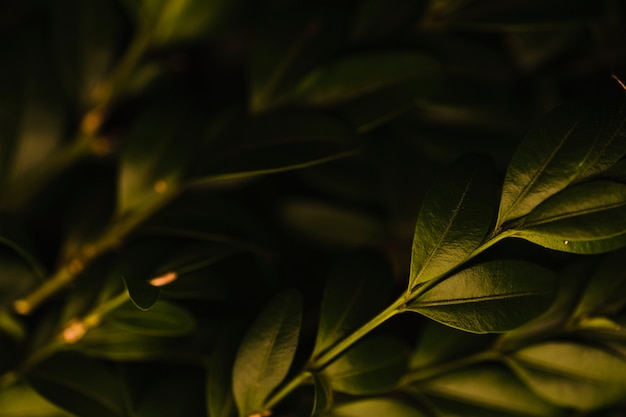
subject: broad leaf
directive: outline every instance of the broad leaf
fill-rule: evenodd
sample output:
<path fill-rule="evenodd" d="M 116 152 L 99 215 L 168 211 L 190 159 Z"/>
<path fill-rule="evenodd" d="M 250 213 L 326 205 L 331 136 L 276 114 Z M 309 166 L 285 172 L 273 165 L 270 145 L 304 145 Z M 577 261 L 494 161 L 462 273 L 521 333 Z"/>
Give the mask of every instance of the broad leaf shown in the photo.
<path fill-rule="evenodd" d="M 40 394 L 54 404 L 80 416 L 107 417 L 122 417 L 126 416 L 124 401 L 118 380 L 110 369 L 102 362 L 72 353 L 61 353 L 53 356 L 38 365 L 27 374 L 27 382 Z"/>
<path fill-rule="evenodd" d="M 399 400 L 382 398 L 374 398 L 370 399 L 360 400 L 354 402 L 341 404 L 337 406 L 331 411 L 330 416 L 335 417 L 361 417 L 365 416 L 372 417 L 426 417 L 426 415 L 420 411 Z"/>
<path fill-rule="evenodd" d="M 626 393 L 626 361 L 612 353 L 599 347 L 571 341 L 553 341 L 533 345 L 515 352 L 509 359 L 508 363 L 511 367 L 528 386 L 539 395 L 554 403 L 562 406 L 588 410 L 608 406 L 623 400 Z"/>
<path fill-rule="evenodd" d="M 407 52 L 378 52 L 347 57 L 314 70 L 303 78 L 295 90 L 293 94 L 296 101 L 314 105 L 330 105 L 356 98 L 411 79 L 419 79 L 424 91 L 428 92 L 432 91 L 433 79 L 437 77 L 438 65 L 433 58 L 423 55 Z"/>
<path fill-rule="evenodd" d="M 318 417 L 325 416 L 333 406 L 333 391 L 331 385 L 324 376 L 317 373 L 312 373 L 314 389 L 314 395 L 313 408 L 311 413 L 311 417 Z"/>
<path fill-rule="evenodd" d="M 599 174 L 608 169 L 626 153 L 626 132 L 622 127 L 625 121 L 624 114 L 624 103 L 617 105 L 568 104 L 558 107 L 547 116 L 528 134 L 515 153 L 506 173 L 498 217 L 498 225 L 527 214 L 545 200 L 573 183 Z"/>
<path fill-rule="evenodd" d="M 457 266 L 480 245 L 490 228 L 495 207 L 495 175 L 490 161 L 481 157 L 465 157 L 450 167 L 444 176 L 435 181 L 425 196 L 418 217 L 413 242 L 409 287 L 410 291 L 417 285 L 442 275 Z"/>
<path fill-rule="evenodd" d="M 287 375 L 297 347 L 301 321 L 302 309 L 302 303 L 300 295 L 294 291 L 286 291 L 276 296 L 258 316 L 245 336 L 237 354 L 233 371 L 233 392 L 240 416 L 247 416 L 259 412 L 263 412 L 263 405 L 268 396 L 283 380 Z"/>
<path fill-rule="evenodd" d="M 407 353 L 408 349 L 400 340 L 390 337 L 372 337 L 355 345 L 334 361 L 324 370 L 324 375 L 328 378 L 333 390 L 354 395 L 369 395 L 391 391 L 397 384 L 406 371 L 408 359 Z"/>
<path fill-rule="evenodd" d="M 554 417 L 564 415 L 561 410 L 535 394 L 519 381 L 516 376 L 504 368 L 490 365 L 480 365 L 453 372 L 428 381 L 418 387 L 420 392 L 424 392 L 433 403 L 446 417 L 458 416 L 489 417 L 495 415 L 505 417 Z"/>
<path fill-rule="evenodd" d="M 36 392 L 26 385 L 18 384 L 0 391 L 0 415 L 7 417 L 72 417 L 72 415 L 55 406 L 46 400 Z"/>
<path fill-rule="evenodd" d="M 131 303 L 127 303 L 119 307 L 107 315 L 104 320 L 111 325 L 120 329 L 131 332 L 151 336 L 178 336 L 186 334 L 192 331 L 195 326 L 194 318 L 184 309 L 174 304 L 161 300 L 150 309 L 144 312 Z"/>
<path fill-rule="evenodd" d="M 393 282 L 393 276 L 388 262 L 379 255 L 367 254 L 356 254 L 338 261 L 332 268 L 322 301 L 320 321 L 313 356 L 318 356 L 351 333 L 385 307 L 385 303 L 391 294 Z"/>
<path fill-rule="evenodd" d="M 504 332 L 518 327 L 544 312 L 554 300 L 557 280 L 553 272 L 543 267 L 528 262 L 508 260 L 509 261 L 491 261 L 465 269 L 442 281 L 409 303 L 406 309 L 419 313 L 445 325 L 462 330 L 477 333 Z"/>
<path fill-rule="evenodd" d="M 606 180 L 598 180 L 572 186 L 549 198 L 514 225 L 513 236 L 517 236 L 549 248 L 567 252 L 582 253 L 598 253 L 613 250 L 626 245 L 626 185 Z"/>

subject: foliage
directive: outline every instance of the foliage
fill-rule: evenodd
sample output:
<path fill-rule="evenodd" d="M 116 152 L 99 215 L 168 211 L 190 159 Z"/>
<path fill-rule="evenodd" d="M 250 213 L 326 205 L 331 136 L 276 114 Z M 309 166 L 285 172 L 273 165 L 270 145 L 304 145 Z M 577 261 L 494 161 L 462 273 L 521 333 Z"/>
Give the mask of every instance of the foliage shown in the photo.
<path fill-rule="evenodd" d="M 555 417 L 623 415 L 626 411 L 626 275 L 622 266 L 626 244 L 626 121 L 624 39 L 626 12 L 621 1 L 370 0 L 334 2 L 223 0 L 64 0 L 55 2 L 10 0 L 0 5 L 2 60 L 0 86 L 0 415 L 12 417 L 134 417 L 387 416 L 410 417 L 479 416 Z"/>

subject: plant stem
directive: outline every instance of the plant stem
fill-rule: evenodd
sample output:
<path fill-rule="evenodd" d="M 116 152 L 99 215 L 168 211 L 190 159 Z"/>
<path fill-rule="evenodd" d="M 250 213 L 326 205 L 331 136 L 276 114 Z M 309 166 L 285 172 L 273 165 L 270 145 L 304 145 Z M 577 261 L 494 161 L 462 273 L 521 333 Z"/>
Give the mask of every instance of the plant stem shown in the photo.
<path fill-rule="evenodd" d="M 305 370 L 298 374 L 285 385 L 275 394 L 269 398 L 269 400 L 265 403 L 264 407 L 267 411 L 278 403 L 285 397 L 297 388 L 307 382 L 311 376 L 310 372 Z"/>

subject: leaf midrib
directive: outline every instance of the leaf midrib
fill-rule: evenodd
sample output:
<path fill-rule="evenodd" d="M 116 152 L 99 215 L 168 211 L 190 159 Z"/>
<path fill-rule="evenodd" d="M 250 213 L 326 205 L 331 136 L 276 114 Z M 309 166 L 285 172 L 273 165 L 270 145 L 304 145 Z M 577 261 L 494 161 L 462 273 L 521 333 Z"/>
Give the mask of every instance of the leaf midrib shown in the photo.
<path fill-rule="evenodd" d="M 523 223 L 521 229 L 526 229 L 557 221 L 564 220 L 578 216 L 582 216 L 608 210 L 619 208 L 626 205 L 626 201 L 618 202 L 601 206 L 597 206 L 592 208 L 578 210 L 560 214 L 555 215 L 538 220 L 526 223 Z"/>
<path fill-rule="evenodd" d="M 418 302 L 412 305 L 412 307 L 421 308 L 427 308 L 440 306 L 469 304 L 473 303 L 493 301 L 515 298 L 530 297 L 552 294 L 550 291 L 521 291 L 519 292 L 515 292 L 503 294 L 498 294 L 474 297 L 462 298 L 447 299 L 428 302 Z"/>

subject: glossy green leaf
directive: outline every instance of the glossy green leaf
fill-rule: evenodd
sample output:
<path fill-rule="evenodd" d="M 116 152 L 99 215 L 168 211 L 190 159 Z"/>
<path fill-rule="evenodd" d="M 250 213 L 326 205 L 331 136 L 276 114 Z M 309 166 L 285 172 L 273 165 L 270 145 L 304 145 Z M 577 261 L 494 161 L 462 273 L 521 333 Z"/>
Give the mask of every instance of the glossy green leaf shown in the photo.
<path fill-rule="evenodd" d="M 516 223 L 513 236 L 521 237 L 532 242 L 549 248 L 567 252 L 582 253 L 598 253 L 613 250 L 626 245 L 626 185 L 606 180 L 598 180 L 572 186 L 549 198 L 537 207 L 529 214 Z"/>
<path fill-rule="evenodd" d="M 194 319 L 185 309 L 169 302 L 161 300 L 148 310 L 144 311 L 138 309 L 131 303 L 127 303 L 108 313 L 104 320 L 111 325 L 127 331 L 150 336 L 178 336 L 186 334 L 190 332 L 194 329 Z"/>
<path fill-rule="evenodd" d="M 101 362 L 73 353 L 63 353 L 55 355 L 39 364 L 27 374 L 27 382 L 40 394 L 52 403 L 73 413 L 80 416 L 107 417 L 126 417 L 125 407 L 119 383 L 111 369 Z"/>
<path fill-rule="evenodd" d="M 319 417 L 327 415 L 334 403 L 332 386 L 323 375 L 316 373 L 312 373 L 314 392 L 313 408 L 311 413 L 311 417 Z"/>
<path fill-rule="evenodd" d="M 547 310 L 554 300 L 557 283 L 556 275 L 546 268 L 524 261 L 503 260 L 483 263 L 463 270 L 442 281 L 409 303 L 407 309 L 421 314 L 445 325 L 462 330 L 477 333 L 504 332 L 520 326 Z"/>
<path fill-rule="evenodd" d="M 355 144 L 350 141 L 350 134 L 346 127 L 337 121 L 320 113 L 305 112 L 291 109 L 255 117 L 234 127 L 232 132 L 217 145 L 211 158 L 203 161 L 196 175 L 198 182 L 209 182 L 248 177 L 307 167 L 354 154 L 356 150 Z"/>
<path fill-rule="evenodd" d="M 617 162 L 626 152 L 626 133 L 622 127 L 624 123 L 624 103 L 617 105 L 568 104 L 558 107 L 542 120 L 538 124 L 525 138 L 515 153 L 506 173 L 498 217 L 498 225 L 527 214 L 549 197 L 564 189 L 571 184 L 601 173 Z"/>
<path fill-rule="evenodd" d="M 434 182 L 424 198 L 417 220 L 413 242 L 409 287 L 410 291 L 417 285 L 442 275 L 462 263 L 481 243 L 490 229 L 495 203 L 495 176 L 491 162 L 485 158 L 475 156 L 463 158 L 450 167 L 444 175 Z"/>
<path fill-rule="evenodd" d="M 524 348 L 512 354 L 508 361 L 509 365 L 534 392 L 552 402 L 561 406 L 587 410 L 600 408 L 622 401 L 626 393 L 626 361 L 612 353 L 599 347 L 571 341 L 554 341 L 541 343 Z"/>
<path fill-rule="evenodd" d="M 328 378 L 333 390 L 354 395 L 369 395 L 387 392 L 394 388 L 406 371 L 408 362 L 407 347 L 398 339 L 386 336 L 380 336 L 367 339 L 355 345 L 334 361 L 324 370 L 324 375 Z"/>
<path fill-rule="evenodd" d="M 257 412 L 263 412 L 264 403 L 268 396 L 283 380 L 287 375 L 297 347 L 302 313 L 302 303 L 300 295 L 293 290 L 283 292 L 274 297 L 253 323 L 244 338 L 237 354 L 233 371 L 233 391 L 236 404 L 241 416 L 247 416 Z"/>
<path fill-rule="evenodd" d="M 362 253 L 349 256 L 337 261 L 332 267 L 322 300 L 320 321 L 313 356 L 318 356 L 351 333 L 383 309 L 391 293 L 393 282 L 393 276 L 389 263 L 379 255 Z"/>
<path fill-rule="evenodd" d="M 331 105 L 358 97 L 410 79 L 419 79 L 427 92 L 432 90 L 432 82 L 438 71 L 437 62 L 430 57 L 414 53 L 404 52 L 378 52 L 347 57 L 314 70 L 303 78 L 293 93 L 296 101 L 314 105 Z"/>
<path fill-rule="evenodd" d="M 498 366 L 484 364 L 459 370 L 427 381 L 419 386 L 420 392 L 424 392 L 437 408 L 447 417 L 457 416 L 462 417 L 470 415 L 476 417 L 500 416 L 505 417 L 555 417 L 564 415 L 562 410 L 533 393 L 511 372 Z"/>
<path fill-rule="evenodd" d="M 19 384 L 7 388 L 0 391 L 0 414 L 4 417 L 72 417 L 72 415 L 55 406 L 46 400 L 27 385 Z"/>
<path fill-rule="evenodd" d="M 426 417 L 426 415 L 420 411 L 397 399 L 373 398 L 341 404 L 337 406 L 331 411 L 330 416 L 335 417 L 361 417 L 365 416 L 372 417 Z"/>

